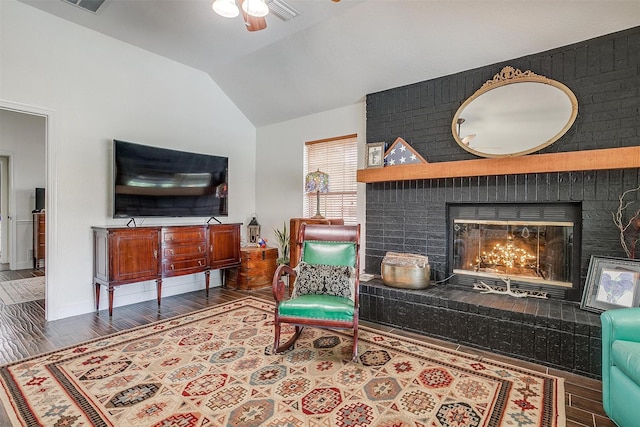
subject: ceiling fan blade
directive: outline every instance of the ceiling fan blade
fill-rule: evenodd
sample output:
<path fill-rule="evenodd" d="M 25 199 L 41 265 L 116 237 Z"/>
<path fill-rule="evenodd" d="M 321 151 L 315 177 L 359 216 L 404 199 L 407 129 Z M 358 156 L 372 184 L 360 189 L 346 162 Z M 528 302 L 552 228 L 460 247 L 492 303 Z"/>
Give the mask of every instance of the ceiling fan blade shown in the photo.
<path fill-rule="evenodd" d="M 255 17 L 247 14 L 246 12 L 242 11 L 243 16 L 246 27 L 248 31 L 252 32 L 262 30 L 266 28 L 267 26 L 265 17 Z"/>
<path fill-rule="evenodd" d="M 466 136 L 462 139 L 462 143 L 468 146 L 470 145 L 471 139 L 472 141 L 474 137 L 475 139 L 476 134 L 471 134 Z M 463 120 L 465 119 L 460 119 Z"/>

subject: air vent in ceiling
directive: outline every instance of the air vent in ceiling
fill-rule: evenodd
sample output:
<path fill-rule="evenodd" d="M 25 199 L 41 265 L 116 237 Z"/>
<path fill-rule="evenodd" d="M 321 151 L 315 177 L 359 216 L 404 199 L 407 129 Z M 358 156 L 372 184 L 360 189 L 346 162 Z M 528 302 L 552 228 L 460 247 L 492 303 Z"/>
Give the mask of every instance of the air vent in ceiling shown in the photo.
<path fill-rule="evenodd" d="M 105 0 L 61 0 L 93 13 L 97 13 L 98 9 L 107 1 Z"/>
<path fill-rule="evenodd" d="M 267 0 L 266 2 L 272 14 L 284 21 L 288 21 L 296 17 L 301 14 L 297 10 L 283 0 Z"/>

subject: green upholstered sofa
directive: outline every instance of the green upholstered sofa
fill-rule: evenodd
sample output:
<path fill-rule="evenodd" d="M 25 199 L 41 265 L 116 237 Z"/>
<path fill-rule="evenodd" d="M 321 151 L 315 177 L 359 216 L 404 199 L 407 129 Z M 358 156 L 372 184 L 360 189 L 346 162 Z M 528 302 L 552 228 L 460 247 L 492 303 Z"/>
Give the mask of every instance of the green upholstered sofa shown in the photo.
<path fill-rule="evenodd" d="M 607 311 L 601 314 L 602 332 L 602 373 L 603 405 L 606 413 L 619 427 L 633 427 L 640 426 L 640 308 L 626 308 Z"/>

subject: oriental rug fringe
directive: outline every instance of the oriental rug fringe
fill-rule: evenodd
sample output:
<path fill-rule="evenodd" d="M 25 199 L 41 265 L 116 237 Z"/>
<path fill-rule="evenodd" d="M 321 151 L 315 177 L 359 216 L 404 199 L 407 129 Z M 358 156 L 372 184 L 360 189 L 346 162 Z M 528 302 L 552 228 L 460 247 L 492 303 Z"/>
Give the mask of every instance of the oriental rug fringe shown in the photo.
<path fill-rule="evenodd" d="M 0 368 L 1 382 L 0 399 L 14 425 L 31 426 L 252 426 L 428 427 L 528 426 L 565 427 L 563 379 L 438 347 L 415 340 L 361 326 L 358 363 L 350 362 L 352 339 L 351 332 L 306 328 L 293 350 L 279 355 L 270 355 L 273 336 L 273 304 L 249 297 L 7 365 Z M 283 336 L 292 333 L 292 328 L 283 329 Z"/>

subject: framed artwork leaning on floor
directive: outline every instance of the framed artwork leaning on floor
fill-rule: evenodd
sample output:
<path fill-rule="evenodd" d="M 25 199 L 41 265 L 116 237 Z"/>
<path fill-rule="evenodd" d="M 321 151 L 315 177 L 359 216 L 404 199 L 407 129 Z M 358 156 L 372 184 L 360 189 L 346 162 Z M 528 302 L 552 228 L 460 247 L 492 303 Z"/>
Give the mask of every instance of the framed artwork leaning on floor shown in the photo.
<path fill-rule="evenodd" d="M 601 312 L 611 309 L 620 308 L 636 307 L 640 305 L 639 283 L 640 279 L 640 261 L 620 258 L 592 256 L 590 262 L 581 303 L 581 308 L 588 311 Z"/>

